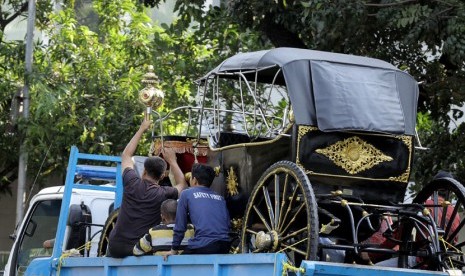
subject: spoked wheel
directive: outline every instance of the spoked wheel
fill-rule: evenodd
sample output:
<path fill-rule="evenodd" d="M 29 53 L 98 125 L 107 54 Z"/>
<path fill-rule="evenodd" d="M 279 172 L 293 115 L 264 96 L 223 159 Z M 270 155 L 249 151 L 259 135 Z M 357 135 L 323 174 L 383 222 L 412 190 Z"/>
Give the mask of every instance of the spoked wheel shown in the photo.
<path fill-rule="evenodd" d="M 317 206 L 311 184 L 303 170 L 294 163 L 287 161 L 280 161 L 268 168 L 258 181 L 250 196 L 244 217 L 241 240 L 242 253 L 275 252 L 285 252 L 290 260 L 299 265 L 302 260 L 316 260 L 318 245 L 318 223 Z"/>
<path fill-rule="evenodd" d="M 463 237 L 463 231 L 465 224 L 465 188 L 457 181 L 451 178 L 439 178 L 432 182 L 419 192 L 413 202 L 420 204 L 427 208 L 422 212 L 426 222 L 422 222 L 422 220 L 410 221 L 406 223 L 402 232 L 402 242 L 400 252 L 408 252 L 415 257 L 414 261 L 405 254 L 399 256 L 399 267 L 417 268 L 430 270 L 461 269 L 465 268 L 464 249 L 465 251 L 465 237 Z"/>
<path fill-rule="evenodd" d="M 98 247 L 97 256 L 106 256 L 107 254 L 109 239 L 110 232 L 113 230 L 116 224 L 117 218 L 119 214 L 119 209 L 116 209 L 110 213 L 106 221 L 99 240 Z"/>

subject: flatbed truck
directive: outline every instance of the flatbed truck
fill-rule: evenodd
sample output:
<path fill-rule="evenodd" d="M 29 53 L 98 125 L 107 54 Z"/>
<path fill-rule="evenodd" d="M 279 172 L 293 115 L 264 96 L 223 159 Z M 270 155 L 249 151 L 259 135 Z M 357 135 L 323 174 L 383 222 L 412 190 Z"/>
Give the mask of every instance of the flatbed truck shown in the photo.
<path fill-rule="evenodd" d="M 160 256 L 132 256 L 120 259 L 98 256 L 97 249 L 102 229 L 109 214 L 121 204 L 123 190 L 121 175 L 121 157 L 81 153 L 73 145 L 70 155 L 65 184 L 64 186 L 45 188 L 32 199 L 24 219 L 17 229 L 13 246 L 4 271 L 5 276 L 24 275 L 79 275 L 92 276 L 135 275 L 139 276 L 150 275 L 168 276 L 185 275 L 313 275 L 347 275 L 397 275 L 401 276 L 418 275 L 462 275 L 462 271 L 454 270 L 443 272 L 437 272 L 409 269 L 405 269 L 311 261 L 302 261 L 300 267 L 292 266 L 284 253 L 265 253 L 206 255 L 188 255 L 170 256 L 166 261 Z M 54 238 L 53 248 L 49 249 L 43 248 L 43 241 Z M 104 163 L 104 166 L 83 164 L 88 163 Z M 81 242 L 90 246 L 79 247 Z"/>

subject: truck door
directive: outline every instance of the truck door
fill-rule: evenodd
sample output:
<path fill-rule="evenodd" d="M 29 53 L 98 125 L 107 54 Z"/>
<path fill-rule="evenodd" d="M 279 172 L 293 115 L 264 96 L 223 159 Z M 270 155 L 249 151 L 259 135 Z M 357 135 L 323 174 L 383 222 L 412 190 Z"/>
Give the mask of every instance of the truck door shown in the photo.
<path fill-rule="evenodd" d="M 12 253 L 13 255 L 12 262 L 10 266 L 10 275 L 23 275 L 29 264 L 34 258 L 45 257 L 51 257 L 53 248 L 44 248 L 44 241 L 50 240 L 55 238 L 61 206 L 61 199 L 52 199 L 50 200 L 45 200 L 34 203 L 27 215 L 26 220 L 18 236 Z"/>

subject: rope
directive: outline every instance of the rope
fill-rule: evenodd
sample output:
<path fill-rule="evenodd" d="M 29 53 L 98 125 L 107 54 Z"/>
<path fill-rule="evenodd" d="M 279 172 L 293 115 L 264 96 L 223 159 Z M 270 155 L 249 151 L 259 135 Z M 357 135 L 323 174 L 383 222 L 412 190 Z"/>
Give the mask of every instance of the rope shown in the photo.
<path fill-rule="evenodd" d="M 89 250 L 90 250 L 91 246 L 91 242 L 89 241 L 88 241 L 81 246 L 75 249 L 71 249 L 63 252 L 58 261 L 57 270 L 57 276 L 59 276 L 61 271 L 61 267 L 65 264 L 65 259 L 72 256 L 76 254 L 76 252 L 79 253 L 79 251 L 84 249 Z"/>
<path fill-rule="evenodd" d="M 288 275 L 287 274 L 288 270 L 289 271 L 297 273 L 299 272 L 303 274 L 304 272 L 305 274 L 305 270 L 306 269 L 293 266 L 289 261 L 287 262 L 283 262 L 283 267 L 282 276 Z M 293 244 L 287 246 L 276 252 L 277 253 L 279 253 L 287 249 L 292 246 L 296 245 L 307 240 L 309 238 L 306 238 Z"/>
<path fill-rule="evenodd" d="M 445 249 L 450 248 L 454 249 L 457 253 L 461 253 L 463 255 L 464 253 L 453 245 L 449 243 L 441 236 L 440 239 L 441 242 L 442 240 Z M 450 263 L 451 268 L 454 269 L 455 269 L 453 264 L 450 257 L 449 259 L 448 257 L 448 259 Z"/>
<path fill-rule="evenodd" d="M 283 262 L 283 269 L 282 276 L 286 276 L 288 271 L 292 271 L 291 272 L 304 274 L 305 273 L 305 269 L 303 268 L 296 267 L 291 264 L 288 262 Z"/>

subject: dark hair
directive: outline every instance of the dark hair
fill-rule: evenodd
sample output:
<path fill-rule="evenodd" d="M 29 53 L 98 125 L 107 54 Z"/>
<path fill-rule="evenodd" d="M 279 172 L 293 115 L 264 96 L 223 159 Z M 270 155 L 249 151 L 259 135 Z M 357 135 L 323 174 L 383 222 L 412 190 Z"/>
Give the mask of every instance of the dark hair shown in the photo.
<path fill-rule="evenodd" d="M 166 163 L 162 158 L 158 157 L 148 157 L 144 162 L 144 168 L 147 174 L 147 175 L 156 180 L 159 180 L 165 171 L 167 167 Z"/>
<path fill-rule="evenodd" d="M 192 170 L 192 177 L 195 177 L 199 183 L 199 184 L 203 186 L 210 187 L 215 177 L 215 172 L 212 167 L 205 165 L 197 163 L 193 165 Z"/>
<path fill-rule="evenodd" d="M 177 201 L 173 199 L 168 199 L 162 202 L 160 210 L 161 212 L 164 216 L 174 220 L 176 217 Z"/>

